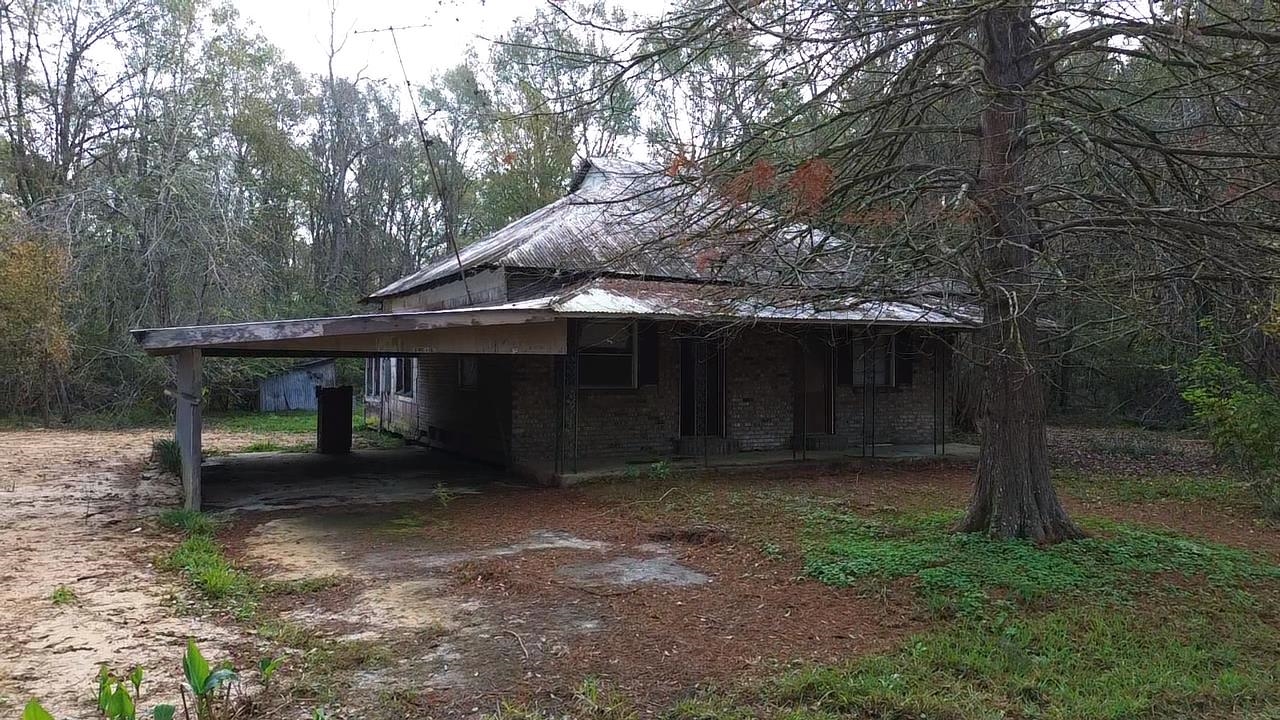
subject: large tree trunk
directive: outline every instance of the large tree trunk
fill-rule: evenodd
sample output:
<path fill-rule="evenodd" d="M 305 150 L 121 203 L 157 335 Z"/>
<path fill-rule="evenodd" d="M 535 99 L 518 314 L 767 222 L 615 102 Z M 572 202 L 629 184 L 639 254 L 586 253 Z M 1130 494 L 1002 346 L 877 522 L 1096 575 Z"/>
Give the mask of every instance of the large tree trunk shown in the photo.
<path fill-rule="evenodd" d="M 984 326 L 976 335 L 984 376 L 979 418 L 982 442 L 975 493 L 960 530 L 988 533 L 1000 538 L 1025 538 L 1040 542 L 1056 542 L 1084 535 L 1066 515 L 1051 484 L 1046 444 L 1044 382 L 1037 363 L 1039 351 L 1035 317 L 1039 282 L 1030 269 L 1040 241 L 1028 212 L 1028 198 L 1025 190 L 1027 105 L 1025 94 L 1034 82 L 1033 55 L 1036 39 L 1029 3 L 1001 6 L 985 13 L 981 29 L 985 58 L 985 72 L 992 94 L 981 120 L 980 168 L 976 198 L 983 212 L 978 279 L 985 313 Z"/>

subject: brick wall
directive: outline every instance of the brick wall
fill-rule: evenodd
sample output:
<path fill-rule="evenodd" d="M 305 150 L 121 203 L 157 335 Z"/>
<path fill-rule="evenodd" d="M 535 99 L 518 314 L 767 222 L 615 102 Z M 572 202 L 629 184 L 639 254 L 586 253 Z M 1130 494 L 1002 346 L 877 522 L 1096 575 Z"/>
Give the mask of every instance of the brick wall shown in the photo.
<path fill-rule="evenodd" d="M 663 324 L 657 334 L 657 383 L 628 390 L 580 390 L 578 402 L 578 449 L 580 456 L 621 456 L 636 457 L 668 455 L 672 452 L 680 432 L 679 357 L 679 342 L 673 334 L 675 325 Z"/>
<path fill-rule="evenodd" d="M 508 457 L 508 446 L 511 428 L 513 358 L 509 356 L 476 355 L 478 381 L 473 389 L 461 387 L 459 367 L 463 356 L 450 354 L 421 355 L 418 362 L 419 418 L 419 436 L 430 444 L 496 462 L 505 462 Z"/>
<path fill-rule="evenodd" d="M 738 442 L 741 450 L 772 450 L 790 448 L 792 440 L 795 420 L 793 412 L 794 392 L 793 377 L 796 347 L 794 336 L 764 328 L 753 328 L 742 331 L 731 338 L 726 348 L 726 383 L 727 427 L 729 436 Z"/>
<path fill-rule="evenodd" d="M 556 384 L 556 356 L 544 355 L 478 356 L 480 376 L 477 390 L 466 390 L 459 387 L 457 355 L 431 355 L 419 357 L 417 434 L 434 444 L 490 460 L 501 461 L 540 477 L 554 470 L 560 400 Z M 679 337 L 690 330 L 670 323 L 659 328 L 657 383 L 623 391 L 580 390 L 578 400 L 578 457 L 654 458 L 672 453 L 680 433 L 680 366 Z M 780 450 L 792 447 L 794 431 L 793 399 L 796 338 L 791 334 L 762 327 L 741 330 L 727 341 L 725 353 L 726 434 L 742 450 Z M 922 352 L 915 363 L 910 386 L 876 389 L 876 442 L 930 444 L 933 439 L 934 357 Z M 834 389 L 834 435 L 842 444 L 855 449 L 863 443 L 863 388 L 837 384 Z"/>

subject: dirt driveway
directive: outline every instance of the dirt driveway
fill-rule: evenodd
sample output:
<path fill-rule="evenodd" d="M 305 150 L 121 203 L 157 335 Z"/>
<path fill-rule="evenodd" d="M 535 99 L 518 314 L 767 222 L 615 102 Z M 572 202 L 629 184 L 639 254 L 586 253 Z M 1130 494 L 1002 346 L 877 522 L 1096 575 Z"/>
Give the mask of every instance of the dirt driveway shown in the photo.
<path fill-rule="evenodd" d="M 215 654 L 237 638 L 239 632 L 214 618 L 183 616 L 174 609 L 172 587 L 156 572 L 152 561 L 172 543 L 143 530 L 144 519 L 180 501 L 176 484 L 142 471 L 153 440 L 168 433 L 157 429 L 102 432 L 43 430 L 0 431 L 0 714 L 12 715 L 31 697 L 37 697 L 59 717 L 90 717 L 93 683 L 101 663 L 123 670 L 142 664 L 152 679 L 146 684 L 173 698 L 179 673 L 178 660 L 187 638 L 194 638 Z M 261 438 L 246 434 L 207 432 L 206 445 L 232 451 Z M 59 587 L 71 591 L 64 604 L 54 604 L 53 595 Z"/>

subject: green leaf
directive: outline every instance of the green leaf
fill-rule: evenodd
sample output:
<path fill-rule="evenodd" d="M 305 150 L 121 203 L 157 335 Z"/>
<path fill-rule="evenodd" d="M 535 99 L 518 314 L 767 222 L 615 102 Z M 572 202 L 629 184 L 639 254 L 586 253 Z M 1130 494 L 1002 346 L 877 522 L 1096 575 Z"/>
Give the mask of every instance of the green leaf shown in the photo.
<path fill-rule="evenodd" d="M 235 671 L 229 668 L 221 668 L 214 671 L 207 677 L 203 691 L 199 695 L 206 695 L 211 693 L 222 685 L 236 680 L 238 676 Z"/>
<path fill-rule="evenodd" d="M 21 716 L 21 720 L 55 720 L 54 716 L 42 707 L 40 703 L 35 699 L 31 699 L 26 705 Z"/>
<path fill-rule="evenodd" d="M 282 658 L 263 658 L 259 660 L 258 667 L 261 681 L 264 685 L 269 684 L 272 678 L 281 665 Z"/>
<path fill-rule="evenodd" d="M 141 696 L 140 687 L 142 683 L 144 675 L 144 670 L 142 666 L 136 666 L 129 675 L 129 679 L 133 687 L 135 696 Z"/>
<path fill-rule="evenodd" d="M 189 640 L 186 652 L 183 658 L 183 671 L 189 687 L 199 697 L 205 694 L 205 688 L 210 676 L 210 667 L 193 640 Z"/>
<path fill-rule="evenodd" d="M 99 711 L 105 713 L 107 709 L 111 694 L 110 687 L 112 676 L 107 666 L 104 664 L 99 666 L 97 698 Z"/>
<path fill-rule="evenodd" d="M 153 720 L 173 720 L 176 713 L 176 709 L 174 705 L 166 704 L 162 704 L 154 707 L 152 713 Z"/>
<path fill-rule="evenodd" d="M 111 695 L 105 715 L 114 720 L 136 720 L 136 710 L 135 705 L 126 688 L 122 683 L 117 683 Z"/>

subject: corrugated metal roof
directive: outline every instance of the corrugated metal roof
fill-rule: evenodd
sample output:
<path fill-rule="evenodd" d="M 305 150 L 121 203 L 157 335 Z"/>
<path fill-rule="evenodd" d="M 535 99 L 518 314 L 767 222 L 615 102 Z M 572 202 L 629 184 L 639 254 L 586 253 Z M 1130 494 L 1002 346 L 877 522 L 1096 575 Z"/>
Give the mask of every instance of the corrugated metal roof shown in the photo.
<path fill-rule="evenodd" d="M 814 272 L 815 258 L 850 258 L 854 246 L 802 223 L 778 227 L 777 217 L 763 208 L 735 203 L 693 184 L 673 177 L 653 166 L 621 160 L 596 158 L 583 162 L 568 195 L 459 250 L 461 266 L 469 270 L 492 266 L 548 269 L 656 278 L 774 284 L 786 278 L 800 264 Z M 371 294 L 371 299 L 395 296 L 458 274 L 459 260 L 450 255 Z M 839 267 L 816 267 L 820 274 L 836 274 L 847 284 L 856 282 L 846 261 Z"/>
<path fill-rule="evenodd" d="M 788 289 L 784 294 L 772 289 L 764 296 L 759 288 L 684 282 L 599 278 L 554 295 L 519 302 L 495 308 L 546 310 L 556 315 L 582 317 L 624 317 L 757 322 L 799 322 L 853 324 L 914 325 L 964 328 L 979 325 L 981 311 L 955 297 L 933 295 L 895 301 L 877 300 L 839 295 L 821 290 Z M 778 304 L 778 296 L 789 297 L 787 304 Z"/>

